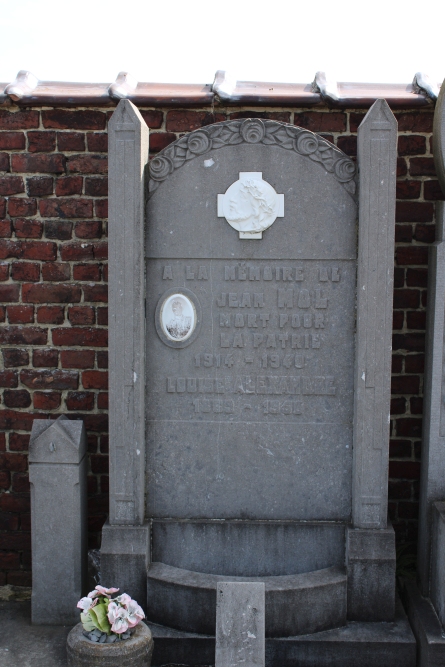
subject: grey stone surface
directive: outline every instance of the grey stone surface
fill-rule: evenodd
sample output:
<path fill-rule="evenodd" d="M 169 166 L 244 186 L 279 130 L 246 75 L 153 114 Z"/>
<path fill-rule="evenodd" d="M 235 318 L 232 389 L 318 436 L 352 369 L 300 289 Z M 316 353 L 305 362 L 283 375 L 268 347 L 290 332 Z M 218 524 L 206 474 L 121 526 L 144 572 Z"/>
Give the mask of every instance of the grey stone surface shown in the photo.
<path fill-rule="evenodd" d="M 347 545 L 346 550 L 348 585 L 348 619 L 358 621 L 390 621 L 394 618 L 395 608 L 395 575 L 396 569 L 395 546 L 395 534 L 391 526 L 384 530 L 356 529 L 348 528 L 347 533 Z"/>
<path fill-rule="evenodd" d="M 141 526 L 111 526 L 107 520 L 102 529 L 101 558 L 101 585 L 108 587 L 118 587 L 121 593 L 126 593 L 136 600 L 145 610 L 147 593 L 147 572 L 150 555 L 150 527 L 148 522 Z"/>
<path fill-rule="evenodd" d="M 445 269 L 445 252 L 444 233 L 445 211 L 444 202 L 436 202 L 436 242 L 429 248 L 428 271 L 428 302 L 427 311 L 423 422 L 422 445 L 422 458 L 420 492 L 418 553 L 418 574 L 421 593 L 428 597 L 430 593 L 432 503 L 445 500 L 445 477 L 443 473 L 445 466 L 445 422 L 443 372 L 445 363 L 444 352 Z"/>
<path fill-rule="evenodd" d="M 421 595 L 414 581 L 405 580 L 403 583 L 403 594 L 405 605 L 410 623 L 417 641 L 418 649 L 418 658 L 417 667 L 442 667 L 445 663 L 445 641 L 444 630 L 438 618 L 430 599 Z"/>
<path fill-rule="evenodd" d="M 69 421 L 64 415 L 55 420 L 36 420 L 33 425 L 29 449 L 29 475 L 31 486 L 31 521 L 33 582 L 32 595 L 32 620 L 34 624 L 71 624 L 78 620 L 77 602 L 85 592 L 87 571 L 86 458 L 86 432 L 82 421 Z"/>
<path fill-rule="evenodd" d="M 265 663 L 265 584 L 260 582 L 219 582 L 217 585 L 215 655 L 215 667 L 238 667 L 242 664 L 246 667 L 264 667 Z"/>
<path fill-rule="evenodd" d="M 214 635 L 216 618 L 216 590 L 218 583 L 226 581 L 257 582 L 264 582 L 266 593 L 266 636 L 290 636 L 309 633 L 343 625 L 346 621 L 346 593 L 347 581 L 343 568 L 334 567 L 304 574 L 275 577 L 228 577 L 187 571 L 160 563 L 152 563 L 148 573 L 147 610 L 147 619 L 152 622 L 186 631 Z"/>
<path fill-rule="evenodd" d="M 389 423 L 390 407 L 390 372 L 391 368 L 395 209 L 397 122 L 385 100 L 377 100 L 368 112 L 358 129 L 358 159 L 360 179 L 360 189 L 357 292 L 357 346 L 355 362 L 354 403 L 353 524 L 357 528 L 386 528 L 387 518 Z"/>
<path fill-rule="evenodd" d="M 83 627 L 80 622 L 72 629 L 67 638 L 67 661 L 68 667 L 150 667 L 153 650 L 153 640 L 150 629 L 141 621 L 136 627 L 130 639 L 112 644 L 90 642 L 83 634 Z"/>
<path fill-rule="evenodd" d="M 432 532 L 431 571 L 431 588 L 430 597 L 439 619 L 445 629 L 445 502 L 437 502 L 433 504 L 432 512 L 433 514 L 432 521 L 433 525 Z"/>
<path fill-rule="evenodd" d="M 445 86 L 443 82 L 436 102 L 433 127 L 433 153 L 436 172 L 442 191 L 445 197 Z"/>
<path fill-rule="evenodd" d="M 145 484 L 144 477 L 145 455 L 145 342 L 144 265 L 142 250 L 144 243 L 144 216 L 143 211 L 144 171 L 148 158 L 148 128 L 136 107 L 127 100 L 122 100 L 118 105 L 108 125 L 109 149 L 109 211 L 108 226 L 109 248 L 109 367 L 110 381 L 109 431 L 110 443 L 110 508 L 109 521 L 111 525 L 141 525 L 144 521 L 144 504 Z"/>
<path fill-rule="evenodd" d="M 204 573 L 240 576 L 274 576 L 302 573 L 334 566 L 343 566 L 345 561 L 345 529 L 343 525 L 331 523 L 220 521 L 213 522 L 205 521 L 163 521 L 155 520 L 152 525 L 152 560 L 183 569 Z"/>
<path fill-rule="evenodd" d="M 266 638 L 266 667 L 350 667 L 416 667 L 416 642 L 399 599 L 396 605 L 396 613 L 394 621 L 390 623 L 364 623 L 352 622 L 340 628 L 298 637 L 278 638 Z M 207 635 L 197 635 L 149 624 L 154 638 L 155 648 L 152 661 L 154 666 L 175 664 L 188 665 L 208 665 L 213 664 L 215 648 L 215 638 Z"/>

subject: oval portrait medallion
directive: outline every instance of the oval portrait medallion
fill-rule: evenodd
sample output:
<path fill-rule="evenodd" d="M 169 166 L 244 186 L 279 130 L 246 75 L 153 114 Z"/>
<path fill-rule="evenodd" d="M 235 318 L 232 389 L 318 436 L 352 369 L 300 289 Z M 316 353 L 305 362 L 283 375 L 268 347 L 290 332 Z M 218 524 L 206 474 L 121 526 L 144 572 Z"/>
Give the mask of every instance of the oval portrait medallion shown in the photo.
<path fill-rule="evenodd" d="M 196 297 L 193 293 L 186 289 L 172 289 L 165 293 L 161 298 L 156 309 L 155 321 L 157 332 L 164 343 L 173 347 L 184 347 L 194 340 L 198 332 L 197 326 L 200 324 L 200 308 Z"/>

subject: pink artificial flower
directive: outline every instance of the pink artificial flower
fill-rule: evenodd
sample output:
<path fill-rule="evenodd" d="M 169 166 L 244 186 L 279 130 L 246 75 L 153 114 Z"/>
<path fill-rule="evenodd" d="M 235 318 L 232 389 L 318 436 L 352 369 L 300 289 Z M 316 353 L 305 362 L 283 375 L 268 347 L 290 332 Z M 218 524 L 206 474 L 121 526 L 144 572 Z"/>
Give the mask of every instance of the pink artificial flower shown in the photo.
<path fill-rule="evenodd" d="M 92 598 L 93 599 L 100 595 L 99 594 L 96 590 L 95 590 L 88 593 L 88 598 Z"/>
<path fill-rule="evenodd" d="M 143 611 L 136 601 L 131 599 L 127 607 L 128 617 L 127 616 L 128 627 L 131 628 L 135 627 L 145 616 Z"/>
<path fill-rule="evenodd" d="M 113 599 L 115 600 L 114 601 L 119 603 L 126 608 L 128 608 L 129 603 L 133 602 L 132 601 L 131 597 L 127 594 L 125 593 Z"/>
<path fill-rule="evenodd" d="M 121 634 L 125 632 L 129 627 L 128 620 L 128 614 L 126 610 L 112 601 L 108 607 L 108 614 L 107 612 L 108 619 L 111 625 L 111 631 L 117 634 Z"/>
<path fill-rule="evenodd" d="M 80 600 L 77 604 L 77 608 L 78 608 L 82 609 L 84 613 L 86 613 L 97 604 L 98 600 L 96 598 L 93 602 L 93 600 L 90 596 L 86 597 L 85 597 Z"/>
<path fill-rule="evenodd" d="M 110 598 L 110 596 L 114 593 L 119 591 L 119 589 L 117 588 L 110 588 L 108 589 L 103 587 L 99 585 L 98 584 L 95 588 L 98 592 L 98 594 Z"/>

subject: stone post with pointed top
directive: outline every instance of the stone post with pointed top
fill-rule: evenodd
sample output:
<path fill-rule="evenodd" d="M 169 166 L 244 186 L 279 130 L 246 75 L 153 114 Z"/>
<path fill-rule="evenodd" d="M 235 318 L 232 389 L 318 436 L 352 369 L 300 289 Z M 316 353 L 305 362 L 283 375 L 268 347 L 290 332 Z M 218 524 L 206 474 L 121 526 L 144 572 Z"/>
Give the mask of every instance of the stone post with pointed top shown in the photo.
<path fill-rule="evenodd" d="M 86 454 L 87 448 L 86 434 L 83 421 L 70 421 L 63 415 L 56 420 L 34 420 L 29 449 L 29 475 L 31 486 L 32 584 L 32 624 L 70 625 L 79 622 L 79 610 L 75 607 L 80 598 L 86 594 L 87 554 L 86 476 L 87 472 Z"/>
<path fill-rule="evenodd" d="M 109 143 L 109 218 L 108 225 L 109 247 L 109 379 L 110 503 L 109 519 L 103 528 L 101 554 L 101 581 L 106 586 L 116 586 L 137 599 L 140 604 L 145 605 L 146 578 L 149 550 L 149 528 L 145 521 L 145 307 L 144 268 L 144 172 L 148 157 L 148 128 L 137 108 L 129 100 L 121 100 L 110 121 L 108 129 Z"/>
<path fill-rule="evenodd" d="M 366 115 L 358 130 L 359 204 L 359 246 L 357 285 L 357 349 L 356 354 L 353 453 L 353 491 L 352 526 L 347 535 L 348 593 L 348 616 L 351 620 L 388 621 L 394 617 L 395 593 L 395 545 L 393 528 L 387 525 L 390 400 L 394 253 L 397 122 L 386 101 L 381 99 L 376 101 Z"/>

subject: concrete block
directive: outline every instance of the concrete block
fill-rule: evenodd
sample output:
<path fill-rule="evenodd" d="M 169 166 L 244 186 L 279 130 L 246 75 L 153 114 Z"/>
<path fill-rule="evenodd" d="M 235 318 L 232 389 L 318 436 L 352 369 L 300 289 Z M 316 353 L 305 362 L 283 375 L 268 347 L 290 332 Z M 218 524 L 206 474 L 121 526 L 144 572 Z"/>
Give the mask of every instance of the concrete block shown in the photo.
<path fill-rule="evenodd" d="M 79 612 L 75 605 L 86 592 L 87 562 L 86 468 L 86 450 L 87 446 L 85 429 L 82 421 L 69 421 L 64 415 L 55 420 L 36 420 L 33 425 L 30 443 L 29 474 L 31 485 L 31 519 L 33 583 L 32 594 L 32 623 L 37 624 L 73 624 L 79 621 Z"/>
<path fill-rule="evenodd" d="M 431 588 L 430 597 L 442 626 L 445 628 L 445 502 L 437 502 L 433 504 L 432 512 L 433 516 L 432 535 L 431 572 Z"/>
<path fill-rule="evenodd" d="M 443 667 L 445 664 L 445 633 L 432 604 L 429 598 L 423 597 L 414 581 L 403 580 L 403 597 L 409 620 L 413 631 L 417 641 L 418 649 L 418 658 L 417 667 Z"/>
<path fill-rule="evenodd" d="M 391 526 L 384 530 L 348 529 L 346 550 L 348 585 L 348 619 L 356 621 L 392 621 L 394 617 L 395 605 L 395 573 L 396 563 L 394 530 Z"/>
<path fill-rule="evenodd" d="M 101 584 L 107 587 L 118 587 L 121 593 L 126 593 L 138 602 L 142 608 L 146 610 L 147 590 L 147 572 L 150 556 L 150 527 L 148 522 L 141 526 L 122 526 L 110 525 L 107 520 L 102 529 L 101 558 Z"/>
<path fill-rule="evenodd" d="M 216 634 L 215 667 L 238 667 L 242 665 L 246 667 L 264 667 L 265 663 L 265 584 L 249 582 L 218 582 L 216 596 Z"/>

